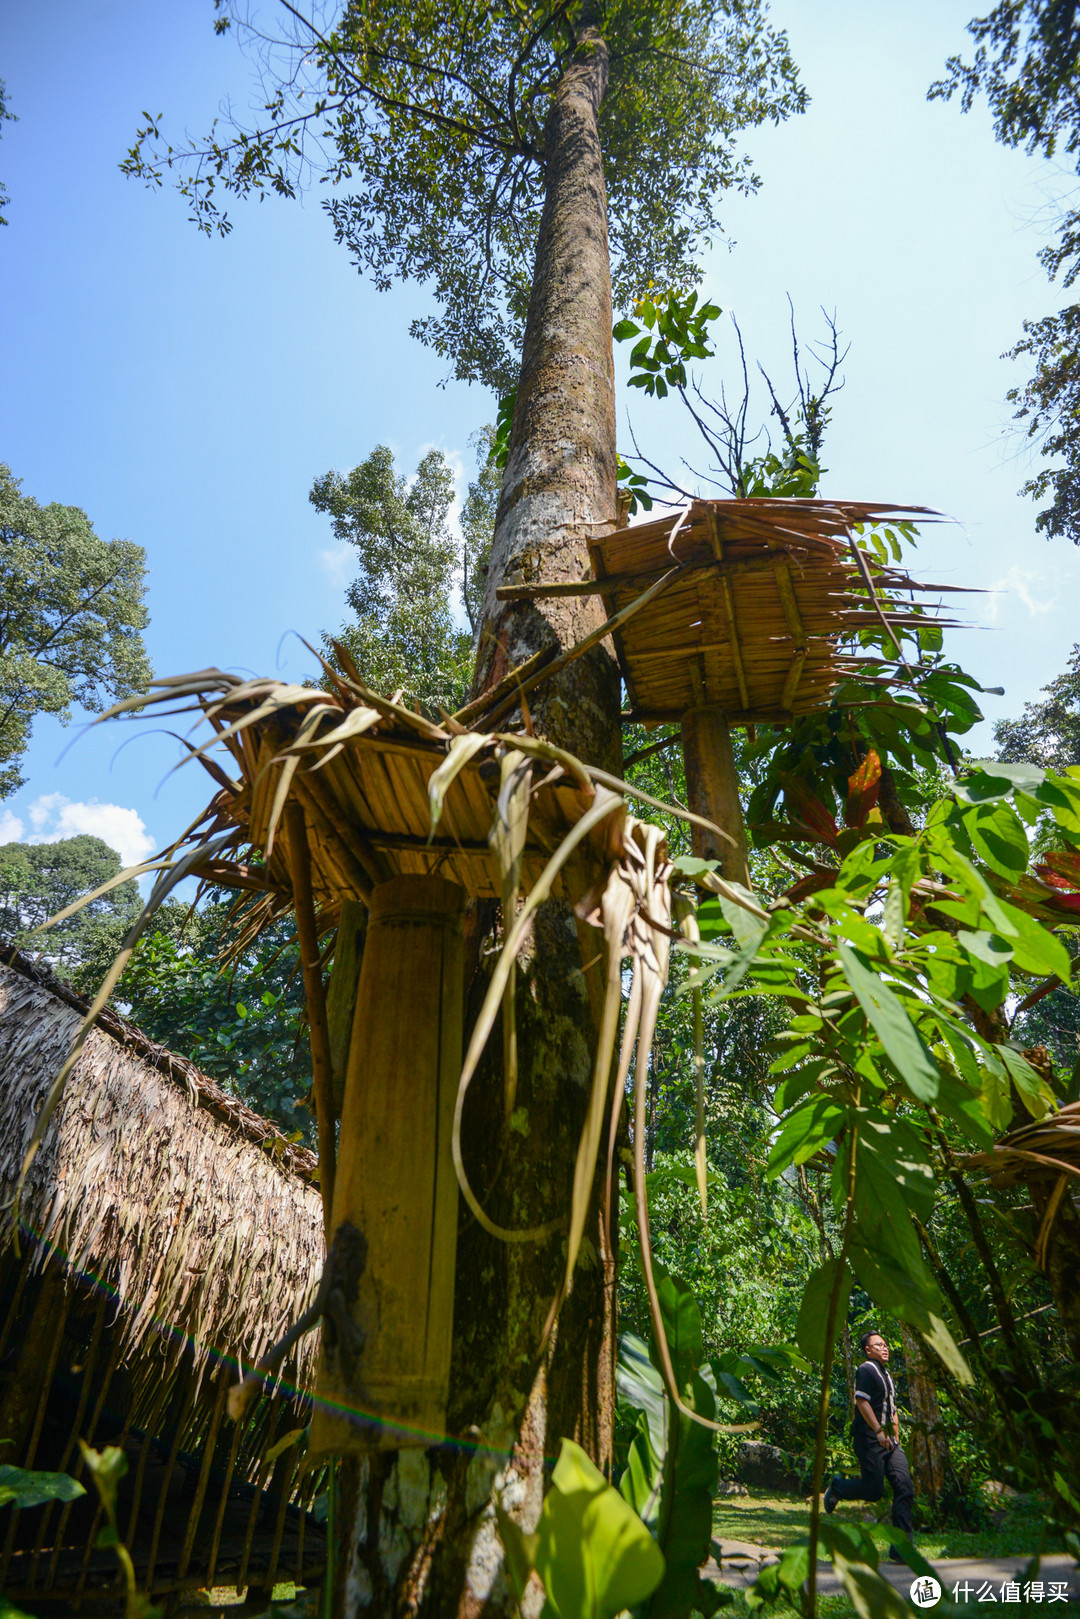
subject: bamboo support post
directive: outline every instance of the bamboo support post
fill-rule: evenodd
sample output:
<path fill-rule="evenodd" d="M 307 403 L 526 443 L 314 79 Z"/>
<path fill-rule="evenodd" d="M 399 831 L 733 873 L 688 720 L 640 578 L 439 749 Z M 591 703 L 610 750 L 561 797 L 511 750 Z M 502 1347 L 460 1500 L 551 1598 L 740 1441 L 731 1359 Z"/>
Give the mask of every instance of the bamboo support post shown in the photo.
<path fill-rule="evenodd" d="M 189 1368 L 185 1380 L 186 1386 L 174 1436 L 159 1493 L 145 1579 L 145 1588 L 148 1593 L 153 1590 L 153 1579 L 170 1486 L 184 1432 L 197 1391 L 197 1379 L 194 1368 Z"/>
<path fill-rule="evenodd" d="M 328 1231 L 334 1194 L 335 1162 L 332 1061 L 311 882 L 311 869 L 305 813 L 301 805 L 292 801 L 286 808 L 288 847 L 309 1028 L 317 1120 L 320 1183 L 323 1203 L 324 1226 Z"/>
<path fill-rule="evenodd" d="M 372 898 L 352 1026 L 332 1224 L 332 1241 L 345 1230 L 360 1261 L 340 1295 L 348 1319 L 325 1326 L 309 1451 L 312 1461 L 334 1454 L 430 1445 L 444 1435 L 450 1362 L 458 1192 L 451 1151 L 451 1129 L 462 1054 L 464 889 L 438 876 L 399 876 L 375 889 Z"/>
<path fill-rule="evenodd" d="M 354 1009 L 367 925 L 367 905 L 358 901 L 342 899 L 332 969 L 326 1000 L 326 1010 L 331 1059 L 333 1117 L 339 1119 L 342 1108 Z"/>
<path fill-rule="evenodd" d="M 93 1445 L 98 1423 L 104 1408 L 110 1383 L 120 1359 L 123 1345 L 122 1334 L 115 1332 L 97 1398 L 83 1437 L 89 1445 Z M 57 1530 L 48 1575 L 49 1586 L 53 1584 L 62 1549 L 68 1519 L 75 1503 L 67 1501 L 63 1508 Z M 93 1530 L 87 1540 L 78 1589 L 80 1595 L 99 1520 L 96 1516 Z M 130 1430 L 133 1412 L 129 1409 L 120 1441 L 122 1449 Z M 85 1468 L 81 1452 L 74 1465 L 73 1476 L 79 1479 Z"/>
<path fill-rule="evenodd" d="M 100 1298 L 95 1311 L 91 1338 L 83 1366 L 83 1374 L 75 1417 L 56 1471 L 67 1473 L 81 1430 L 92 1381 L 97 1369 L 97 1360 L 106 1310 L 106 1301 Z M 49 1502 L 43 1513 L 34 1549 L 33 1561 L 28 1582 L 29 1590 L 35 1587 L 40 1559 L 53 1518 L 63 1508 L 57 1509 L 56 1502 Z"/>
<path fill-rule="evenodd" d="M 281 1476 L 278 1503 L 275 1520 L 272 1546 L 267 1570 L 263 1581 L 262 1588 L 268 1600 L 272 1597 L 280 1557 L 285 1521 L 296 1465 L 295 1450 L 290 1450 L 283 1459 L 287 1464 Z"/>
<path fill-rule="evenodd" d="M 232 1379 L 231 1368 L 227 1365 L 220 1369 L 217 1380 L 217 1390 L 212 1414 L 204 1443 L 202 1461 L 191 1510 L 186 1528 L 184 1542 L 177 1570 L 177 1579 L 182 1582 L 187 1573 L 193 1550 L 197 1531 L 207 1491 L 214 1452 L 228 1392 Z"/>
<path fill-rule="evenodd" d="M 216 1570 L 229 1491 L 231 1485 L 241 1441 L 244 1433 L 244 1423 L 236 1422 L 232 1427 L 229 1455 L 221 1487 L 210 1548 L 206 1576 L 206 1584 L 208 1588 L 213 1586 Z"/>
<path fill-rule="evenodd" d="M 16 1375 L 16 1388 L 22 1389 L 24 1379 L 29 1380 L 30 1392 L 37 1395 L 33 1424 L 23 1457 L 19 1457 L 20 1445 L 11 1453 L 24 1468 L 32 1469 L 41 1432 L 52 1381 L 64 1334 L 71 1298 L 62 1273 L 52 1265 L 45 1272 L 42 1295 L 35 1310 L 30 1332 L 24 1345 Z M 12 1509 L 3 1551 L 3 1559 L 0 1568 L 0 1590 L 8 1583 L 9 1570 L 20 1514 L 19 1509 Z"/>
<path fill-rule="evenodd" d="M 694 814 L 712 822 L 728 834 L 731 842 L 704 827 L 691 825 L 693 851 L 699 858 L 719 861 L 722 875 L 728 880 L 751 888 L 745 826 L 729 727 L 724 712 L 714 705 L 704 705 L 687 711 L 681 718 L 682 739 L 688 806 Z"/>
<path fill-rule="evenodd" d="M 266 1452 L 271 1449 L 281 1435 L 281 1429 L 286 1419 L 286 1411 L 284 1398 L 279 1388 L 272 1402 L 270 1416 L 265 1433 L 263 1457 L 259 1462 L 254 1485 L 254 1492 L 246 1526 L 245 1538 L 235 1586 L 238 1595 L 245 1589 L 258 1518 L 263 1502 L 263 1491 L 272 1472 L 273 1464 L 265 1460 Z"/>

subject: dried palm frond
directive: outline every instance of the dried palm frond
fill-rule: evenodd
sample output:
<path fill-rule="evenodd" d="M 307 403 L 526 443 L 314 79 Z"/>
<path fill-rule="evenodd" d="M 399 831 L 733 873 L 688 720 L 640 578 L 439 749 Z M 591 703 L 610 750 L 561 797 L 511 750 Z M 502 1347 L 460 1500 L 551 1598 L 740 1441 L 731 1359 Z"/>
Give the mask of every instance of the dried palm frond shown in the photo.
<path fill-rule="evenodd" d="M 213 670 L 154 684 L 149 694 L 118 705 L 110 713 L 195 713 L 215 734 L 186 755 L 210 767 L 209 748 L 228 752 L 235 771 L 211 770 L 218 790 L 203 816 L 152 865 L 161 875 L 78 1033 L 23 1158 L 22 1184 L 84 1041 L 158 904 L 187 875 L 254 894 L 241 935 L 244 944 L 295 904 L 306 940 L 303 952 L 310 1027 L 327 1049 L 314 1052 L 324 1187 L 331 1170 L 330 1063 L 315 940 L 333 933 L 344 902 L 368 897 L 376 885 L 398 874 L 439 874 L 476 896 L 502 900 L 505 938 L 462 1068 L 453 1133 L 453 1158 L 462 1194 L 483 1228 L 505 1241 L 540 1240 L 565 1227 L 568 1234 L 564 1291 L 572 1286 L 606 1119 L 610 1112 L 608 1163 L 610 1181 L 614 1135 L 633 1053 L 635 1068 L 638 1222 L 646 1282 L 669 1394 L 688 1416 L 668 1357 L 652 1270 L 641 1145 L 644 1098 L 657 1011 L 666 980 L 671 938 L 670 869 L 662 830 L 629 815 L 628 796 L 724 835 L 699 817 L 660 802 L 542 739 L 517 733 L 465 732 L 459 723 L 438 725 L 378 696 L 353 677 L 335 674 L 331 692 L 267 680 L 244 680 Z M 590 1096 L 575 1165 L 570 1207 L 541 1226 L 517 1232 L 497 1225 L 486 1215 L 466 1176 L 459 1139 L 465 1095 L 501 1005 L 503 1012 L 506 1108 L 513 1110 L 516 1069 L 513 1004 L 516 963 L 539 906 L 552 896 L 563 899 L 604 935 L 606 980 Z M 634 975 L 617 1071 L 613 1073 L 626 960 Z M 708 885 L 758 912 L 753 898 L 713 877 Z"/>
<path fill-rule="evenodd" d="M 255 1361 L 304 1308 L 319 1268 L 322 1234 L 314 1155 L 283 1140 L 279 1132 L 189 1063 L 156 1045 L 111 1010 L 104 1019 L 108 1032 L 93 1030 L 83 1041 L 62 1102 L 55 1108 L 23 1191 L 21 1223 L 36 1241 L 34 1264 L 55 1253 L 70 1271 L 114 1300 L 125 1356 L 134 1357 L 155 1344 L 162 1377 L 189 1344 L 197 1374 L 219 1353 Z M 73 991 L 24 955 L 6 950 L 0 973 L 0 1195 L 10 1197 L 20 1176 L 25 1142 L 87 1009 Z M 309 1386 L 317 1345 L 311 1340 L 291 1358 L 286 1374 L 297 1386 Z"/>

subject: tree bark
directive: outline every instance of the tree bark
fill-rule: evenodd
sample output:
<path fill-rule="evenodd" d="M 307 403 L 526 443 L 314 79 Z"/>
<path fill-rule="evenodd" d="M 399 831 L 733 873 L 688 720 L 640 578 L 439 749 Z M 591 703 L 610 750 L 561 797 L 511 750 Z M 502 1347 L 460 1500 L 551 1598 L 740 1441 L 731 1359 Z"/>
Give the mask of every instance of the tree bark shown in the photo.
<path fill-rule="evenodd" d="M 341 1463 L 334 1614 L 499 1619 L 517 1611 L 507 1586 L 493 1508 L 495 1498 L 527 1529 L 534 1527 L 542 1502 L 545 1469 L 564 1435 L 578 1440 L 601 1465 L 610 1465 L 614 1390 L 614 1258 L 603 1242 L 599 1177 L 575 1284 L 541 1353 L 543 1330 L 566 1263 L 563 1242 L 500 1244 L 462 1212 L 459 1229 L 447 1445 L 427 1451 L 390 1452 Z M 501 603 L 494 594 L 501 582 L 578 580 L 589 576 L 588 542 L 616 520 L 615 420 L 606 196 L 597 119 L 607 80 L 607 46 L 592 26 L 582 28 L 575 56 L 559 83 L 546 130 L 546 188 L 519 387 L 482 614 L 476 691 L 488 690 L 518 663 L 544 647 L 567 649 L 603 620 L 597 598 Z M 496 1040 L 473 1085 L 462 1127 L 468 1174 L 495 1221 L 517 1228 L 537 1224 L 566 1209 L 596 1043 L 593 1011 L 604 968 L 591 933 L 584 964 L 576 922 L 566 905 L 544 906 L 518 989 L 519 1080 L 514 1115 L 504 1120 Z M 619 670 L 603 644 L 536 689 L 529 708 L 536 731 L 593 763 L 620 768 Z M 476 905 L 467 923 L 466 956 L 478 959 L 489 910 Z M 480 972 L 469 991 L 473 1016 L 484 988 Z M 523 1607 L 526 1619 L 538 1612 L 542 1593 Z"/>
<path fill-rule="evenodd" d="M 931 1519 L 935 1516 L 937 1503 L 943 1492 L 948 1462 L 948 1446 L 935 1387 L 931 1379 L 928 1363 L 919 1338 L 903 1321 L 899 1325 L 907 1368 L 909 1400 L 913 1419 L 910 1458 L 917 1497 L 928 1505 Z"/>

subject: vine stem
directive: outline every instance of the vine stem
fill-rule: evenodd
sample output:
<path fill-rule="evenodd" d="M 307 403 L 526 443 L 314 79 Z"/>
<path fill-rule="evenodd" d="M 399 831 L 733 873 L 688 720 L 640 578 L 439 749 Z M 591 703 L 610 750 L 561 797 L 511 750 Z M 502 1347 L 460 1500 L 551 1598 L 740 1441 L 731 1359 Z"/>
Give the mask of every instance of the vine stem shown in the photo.
<path fill-rule="evenodd" d="M 807 1619 L 816 1619 L 818 1544 L 824 1460 L 830 1399 L 830 1388 L 840 1300 L 853 1221 L 856 1168 L 859 1128 L 857 1123 L 852 1126 L 843 1236 L 827 1310 L 821 1391 L 817 1419 L 811 1501 L 809 1544 L 809 1558 L 806 1612 Z M 860 1104 L 856 1094 L 856 1108 Z"/>

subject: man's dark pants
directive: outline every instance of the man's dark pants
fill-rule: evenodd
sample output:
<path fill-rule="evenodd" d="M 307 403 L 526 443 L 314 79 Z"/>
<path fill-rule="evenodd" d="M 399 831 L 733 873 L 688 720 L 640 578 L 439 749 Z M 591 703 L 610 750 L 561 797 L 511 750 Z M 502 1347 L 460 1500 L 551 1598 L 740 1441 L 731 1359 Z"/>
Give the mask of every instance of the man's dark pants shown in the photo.
<path fill-rule="evenodd" d="M 861 1469 L 860 1478 L 840 1478 L 834 1487 L 834 1495 L 841 1500 L 861 1499 L 872 1502 L 880 1500 L 884 1492 L 884 1480 L 888 1480 L 893 1493 L 892 1524 L 910 1538 L 912 1534 L 912 1508 L 914 1489 L 908 1461 L 898 1442 L 887 1452 L 872 1434 L 854 1436 L 853 1444 Z"/>

